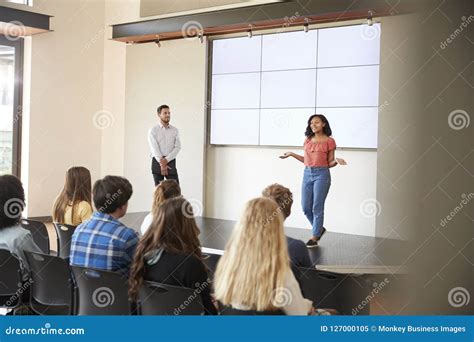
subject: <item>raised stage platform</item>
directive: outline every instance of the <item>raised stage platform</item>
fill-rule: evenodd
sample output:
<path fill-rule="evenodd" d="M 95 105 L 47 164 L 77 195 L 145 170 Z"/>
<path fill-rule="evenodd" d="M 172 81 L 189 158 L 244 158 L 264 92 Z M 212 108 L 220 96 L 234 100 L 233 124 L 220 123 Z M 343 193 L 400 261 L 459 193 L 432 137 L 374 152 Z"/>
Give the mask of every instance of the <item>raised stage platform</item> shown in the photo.
<path fill-rule="evenodd" d="M 397 240 L 338 233 L 334 233 L 328 230 L 318 247 L 309 249 L 310 258 L 317 269 L 341 273 L 385 274 L 389 275 L 405 273 L 404 261 L 407 254 L 407 242 Z M 200 217 L 196 217 L 196 221 L 201 231 L 200 238 L 204 253 L 211 254 L 222 254 L 236 221 Z M 130 213 L 120 220 L 135 230 L 139 231 L 142 222 L 147 213 Z M 311 236 L 311 231 L 307 229 L 285 227 L 285 231 L 288 236 L 302 240 L 306 242 Z"/>

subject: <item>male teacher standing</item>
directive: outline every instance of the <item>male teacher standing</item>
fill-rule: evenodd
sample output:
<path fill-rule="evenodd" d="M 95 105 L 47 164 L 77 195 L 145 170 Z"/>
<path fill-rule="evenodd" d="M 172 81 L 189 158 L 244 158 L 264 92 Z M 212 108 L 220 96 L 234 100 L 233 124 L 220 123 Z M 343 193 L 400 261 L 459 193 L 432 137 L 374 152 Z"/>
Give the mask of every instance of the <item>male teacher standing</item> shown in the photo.
<path fill-rule="evenodd" d="M 165 105 L 160 105 L 157 110 L 157 114 L 159 119 L 159 123 L 150 129 L 148 135 L 148 139 L 151 151 L 152 159 L 152 165 L 151 167 L 154 180 L 156 186 L 165 179 L 174 179 L 179 183 L 178 173 L 176 166 L 176 157 L 181 148 L 178 129 L 176 127 L 169 125 L 171 112 L 169 106 Z"/>

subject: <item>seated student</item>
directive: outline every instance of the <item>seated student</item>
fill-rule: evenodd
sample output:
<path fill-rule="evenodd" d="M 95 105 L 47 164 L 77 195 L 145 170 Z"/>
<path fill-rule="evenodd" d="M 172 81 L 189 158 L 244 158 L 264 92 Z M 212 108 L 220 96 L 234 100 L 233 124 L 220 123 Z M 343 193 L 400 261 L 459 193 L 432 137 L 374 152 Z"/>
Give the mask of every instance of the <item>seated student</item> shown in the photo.
<path fill-rule="evenodd" d="M 54 222 L 72 225 L 76 226 L 92 217 L 91 194 L 91 176 L 89 170 L 83 167 L 72 167 L 67 170 L 63 189 L 54 202 L 52 217 Z"/>
<path fill-rule="evenodd" d="M 189 202 L 181 197 L 167 199 L 161 204 L 153 218 L 152 224 L 138 244 L 130 272 L 130 297 L 136 300 L 138 291 L 144 280 L 162 283 L 177 286 L 200 289 L 200 295 L 207 314 L 217 314 L 217 310 L 212 301 L 211 294 L 211 285 L 208 280 L 207 270 L 202 260 L 201 247 L 198 237 L 199 231 L 192 213 L 192 208 Z"/>
<path fill-rule="evenodd" d="M 272 199 L 278 204 L 279 210 L 283 215 L 284 219 L 288 218 L 291 213 L 291 209 L 293 202 L 293 195 L 289 189 L 279 184 L 272 184 L 264 189 L 262 192 L 262 196 Z M 297 267 L 303 267 L 310 268 L 312 265 L 306 245 L 303 241 L 291 238 L 287 236 L 288 250 L 292 266 Z"/>
<path fill-rule="evenodd" d="M 179 184 L 174 180 L 167 180 L 161 181 L 159 185 L 155 187 L 153 202 L 151 211 L 145 218 L 141 226 L 141 232 L 143 236 L 147 231 L 152 221 L 154 216 L 156 216 L 157 211 L 160 205 L 167 199 L 175 197 L 181 196 L 181 190 Z"/>
<path fill-rule="evenodd" d="M 4 249 L 9 251 L 20 260 L 24 280 L 28 279 L 29 266 L 26 261 L 24 251 L 42 253 L 41 249 L 36 245 L 30 232 L 20 226 L 21 215 L 25 205 L 24 203 L 25 199 L 24 190 L 21 181 L 13 175 L 2 175 L 0 179 L 0 249 Z"/>
<path fill-rule="evenodd" d="M 283 216 L 278 211 L 278 206 L 275 201 L 262 197 L 251 200 L 247 203 L 244 212 L 233 231 L 224 253 L 218 263 L 214 280 L 215 298 L 224 305 L 240 310 L 272 311 L 281 310 L 288 315 L 306 315 L 313 312 L 312 302 L 303 297 L 298 283 L 290 267 L 287 244 L 283 229 Z"/>
<path fill-rule="evenodd" d="M 127 179 L 116 176 L 108 176 L 96 181 L 93 188 L 93 199 L 96 210 L 90 219 L 79 225 L 72 236 L 70 258 L 71 265 L 117 272 L 128 275 L 130 266 L 138 240 L 138 234 L 132 229 L 127 227 L 118 220 L 126 214 L 128 203 L 133 191 L 132 186 Z"/>

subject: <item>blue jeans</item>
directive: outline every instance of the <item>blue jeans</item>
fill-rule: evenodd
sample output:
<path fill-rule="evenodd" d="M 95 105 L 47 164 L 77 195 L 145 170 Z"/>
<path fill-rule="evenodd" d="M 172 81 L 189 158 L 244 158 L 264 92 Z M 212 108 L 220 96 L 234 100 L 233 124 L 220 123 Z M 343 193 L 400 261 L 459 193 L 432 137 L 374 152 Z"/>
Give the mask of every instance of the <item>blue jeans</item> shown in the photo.
<path fill-rule="evenodd" d="M 302 186 L 302 205 L 303 211 L 312 226 L 312 235 L 316 237 L 320 237 L 322 231 L 324 219 L 324 208 L 325 202 L 331 183 L 331 177 L 329 169 L 326 167 L 305 167 Z"/>

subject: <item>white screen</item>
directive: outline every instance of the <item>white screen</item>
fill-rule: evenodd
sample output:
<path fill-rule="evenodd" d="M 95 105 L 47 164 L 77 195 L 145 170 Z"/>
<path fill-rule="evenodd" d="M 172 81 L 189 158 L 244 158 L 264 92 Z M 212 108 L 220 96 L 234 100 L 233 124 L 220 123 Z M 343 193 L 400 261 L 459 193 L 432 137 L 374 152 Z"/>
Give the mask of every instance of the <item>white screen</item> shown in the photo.
<path fill-rule="evenodd" d="M 316 69 L 309 70 L 298 70 L 271 72 L 262 72 L 262 79 L 261 102 L 261 108 L 283 108 L 306 107 L 315 107 L 316 79 Z"/>
<path fill-rule="evenodd" d="M 314 108 L 303 108 L 293 109 L 290 108 L 286 109 L 262 109 L 260 113 L 260 145 L 285 146 L 302 146 L 304 141 L 304 134 L 309 116 L 314 114 Z"/>
<path fill-rule="evenodd" d="M 210 144 L 233 144 L 254 145 L 258 145 L 259 135 L 259 124 L 258 120 L 259 116 L 259 110 L 252 109 L 254 110 L 211 110 L 211 135 Z"/>
<path fill-rule="evenodd" d="M 357 65 L 364 65 L 379 64 L 380 56 L 380 24 L 377 23 L 370 27 L 364 24 L 360 25 L 323 29 L 319 29 L 318 56 L 318 67 L 350 66 Z"/>
<path fill-rule="evenodd" d="M 318 69 L 317 80 L 317 107 L 334 107 L 357 106 L 378 106 L 379 66 L 364 66 L 362 67 L 328 68 Z"/>
<path fill-rule="evenodd" d="M 244 73 L 242 74 L 214 75 L 212 79 L 212 101 L 211 105 L 213 109 L 231 109 L 254 108 L 259 108 L 260 100 L 260 73 Z"/>
<path fill-rule="evenodd" d="M 317 42 L 317 30 L 306 33 L 303 31 L 265 35 L 263 37 L 262 62 L 262 71 L 295 69 L 312 68 L 316 68 Z"/>
<path fill-rule="evenodd" d="M 261 54 L 261 36 L 257 36 L 250 39 L 246 37 L 217 40 L 213 42 L 213 49 L 212 70 L 213 74 L 249 72 L 260 72 Z"/>
<path fill-rule="evenodd" d="M 287 32 L 257 36 L 213 40 L 211 106 L 211 144 L 224 144 L 278 146 L 302 146 L 307 120 L 311 114 L 322 113 L 326 115 L 333 129 L 333 135 L 339 147 L 354 148 L 377 148 L 380 47 L 381 25 L 377 23 L 372 26 L 361 25 L 327 28 L 316 30 Z"/>
<path fill-rule="evenodd" d="M 325 115 L 329 122 L 333 132 L 333 136 L 336 141 L 337 147 L 362 148 L 377 148 L 377 139 L 378 107 L 360 107 L 358 108 L 317 108 L 317 113 Z"/>

